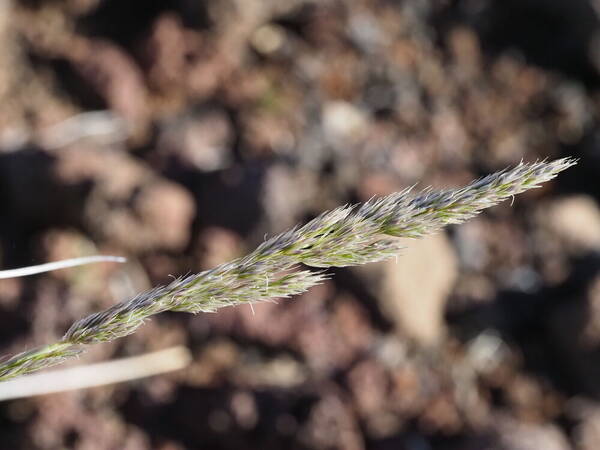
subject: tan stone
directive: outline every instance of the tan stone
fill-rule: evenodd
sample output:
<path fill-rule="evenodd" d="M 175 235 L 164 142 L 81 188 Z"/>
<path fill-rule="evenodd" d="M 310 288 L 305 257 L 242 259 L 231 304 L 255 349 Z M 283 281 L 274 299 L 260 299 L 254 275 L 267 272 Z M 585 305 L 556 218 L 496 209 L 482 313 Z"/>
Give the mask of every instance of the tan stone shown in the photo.
<path fill-rule="evenodd" d="M 394 323 L 408 335 L 424 345 L 433 345 L 442 338 L 445 332 L 443 320 L 444 310 L 447 298 L 457 277 L 457 261 L 454 251 L 445 234 L 440 233 L 420 240 L 406 240 L 407 248 L 402 255 L 387 262 L 384 268 L 384 276 L 380 298 L 383 311 L 390 316 Z"/>
<path fill-rule="evenodd" d="M 600 211 L 594 199 L 585 195 L 578 195 L 558 201 L 551 205 L 548 209 L 546 213 L 542 212 L 542 219 L 551 230 L 562 238 L 576 250 L 589 250 L 600 249 Z"/>

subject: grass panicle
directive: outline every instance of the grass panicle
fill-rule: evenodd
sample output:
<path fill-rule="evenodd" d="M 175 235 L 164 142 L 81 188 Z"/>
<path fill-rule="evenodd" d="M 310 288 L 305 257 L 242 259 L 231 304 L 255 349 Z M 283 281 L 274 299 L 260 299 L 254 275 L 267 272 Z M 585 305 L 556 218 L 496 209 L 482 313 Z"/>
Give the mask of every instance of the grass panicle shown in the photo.
<path fill-rule="evenodd" d="M 361 205 L 343 206 L 322 214 L 306 224 L 270 238 L 248 255 L 206 271 L 177 279 L 165 286 L 158 287 L 74 323 L 61 340 L 56 343 L 21 353 L 0 362 L 0 381 L 55 365 L 80 353 L 86 345 L 115 340 L 133 333 L 151 316 L 168 310 L 194 313 L 215 311 L 222 307 L 246 304 L 292 296 L 303 292 L 326 279 L 325 268 L 360 265 L 384 260 L 398 254 L 400 247 L 396 237 L 418 238 L 435 232 L 447 225 L 462 223 L 485 209 L 522 192 L 539 186 L 576 163 L 575 159 L 566 158 L 548 162 L 522 163 L 513 168 L 489 175 L 462 188 L 437 192 L 426 190 L 416 195 L 409 189 L 380 198 L 374 198 Z M 319 269 L 309 271 L 306 266 Z"/>

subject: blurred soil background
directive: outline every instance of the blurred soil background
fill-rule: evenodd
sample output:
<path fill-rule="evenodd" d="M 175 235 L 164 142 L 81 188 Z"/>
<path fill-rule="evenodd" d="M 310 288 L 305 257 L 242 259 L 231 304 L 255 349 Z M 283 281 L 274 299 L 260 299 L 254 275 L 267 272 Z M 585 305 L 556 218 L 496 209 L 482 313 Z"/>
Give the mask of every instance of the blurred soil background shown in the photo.
<path fill-rule="evenodd" d="M 410 242 L 398 261 L 352 269 L 330 270 L 333 279 L 297 298 L 270 304 L 225 309 L 216 314 L 167 313 L 154 318 L 131 337 L 94 347 L 79 363 L 129 356 L 181 344 L 192 350 L 193 363 L 182 371 L 119 385 L 0 403 L 0 449 L 402 449 L 592 450 L 600 447 L 600 2 L 592 0 L 209 0 L 0 0 L 0 268 L 10 268 L 97 253 L 127 255 L 127 265 L 97 265 L 0 282 L 0 352 L 8 354 L 58 339 L 73 321 L 178 275 L 203 270 L 249 252 L 265 238 L 330 208 L 413 186 L 448 188 L 519 162 L 570 155 L 580 158 L 580 164 L 545 186 L 485 212 L 476 219 L 425 240 Z"/>

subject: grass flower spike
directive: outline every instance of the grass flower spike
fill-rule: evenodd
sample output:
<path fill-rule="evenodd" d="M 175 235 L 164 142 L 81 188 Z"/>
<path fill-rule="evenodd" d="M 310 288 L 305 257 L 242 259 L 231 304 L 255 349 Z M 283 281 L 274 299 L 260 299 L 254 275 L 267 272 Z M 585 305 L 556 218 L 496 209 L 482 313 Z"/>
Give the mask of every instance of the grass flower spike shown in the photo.
<path fill-rule="evenodd" d="M 323 269 L 329 267 L 353 266 L 384 260 L 396 255 L 401 247 L 395 237 L 418 238 L 437 231 L 449 224 L 462 223 L 485 209 L 524 191 L 538 187 L 577 162 L 573 159 L 566 158 L 548 162 L 522 163 L 513 168 L 490 175 L 459 189 L 436 192 L 428 190 L 414 196 L 409 189 L 380 198 L 372 199 L 361 205 L 344 206 L 322 214 L 306 224 L 268 239 L 248 255 L 210 270 L 177 279 L 165 286 L 158 287 L 74 323 L 59 342 L 21 353 L 0 362 L 0 381 L 54 365 L 80 353 L 86 345 L 113 340 L 131 334 L 151 316 L 167 310 L 195 313 L 215 311 L 224 306 L 247 304 L 296 295 L 323 281 L 327 277 Z M 319 269 L 310 271 L 306 266 Z"/>

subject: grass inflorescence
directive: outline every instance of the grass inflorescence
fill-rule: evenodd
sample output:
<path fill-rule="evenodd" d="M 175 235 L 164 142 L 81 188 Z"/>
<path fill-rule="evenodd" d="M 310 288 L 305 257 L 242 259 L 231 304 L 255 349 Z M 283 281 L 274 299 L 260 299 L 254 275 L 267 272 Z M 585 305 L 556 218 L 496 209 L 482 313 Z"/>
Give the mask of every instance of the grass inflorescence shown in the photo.
<path fill-rule="evenodd" d="M 565 158 L 549 162 L 522 163 L 513 168 L 492 174 L 462 188 L 437 192 L 426 190 L 416 195 L 409 189 L 380 198 L 374 198 L 360 205 L 343 206 L 324 213 L 302 226 L 297 227 L 268 239 L 248 255 L 206 271 L 177 279 L 165 286 L 158 287 L 75 322 L 59 342 L 21 353 L 0 362 L 0 381 L 55 365 L 80 353 L 87 345 L 114 340 L 131 334 L 151 316 L 168 310 L 194 313 L 215 311 L 222 307 L 260 302 L 299 294 L 326 279 L 325 268 L 360 265 L 384 260 L 397 255 L 400 249 L 397 237 L 418 238 L 437 231 L 446 225 L 462 223 L 485 209 L 526 190 L 538 187 L 575 163 L 575 159 Z"/>

